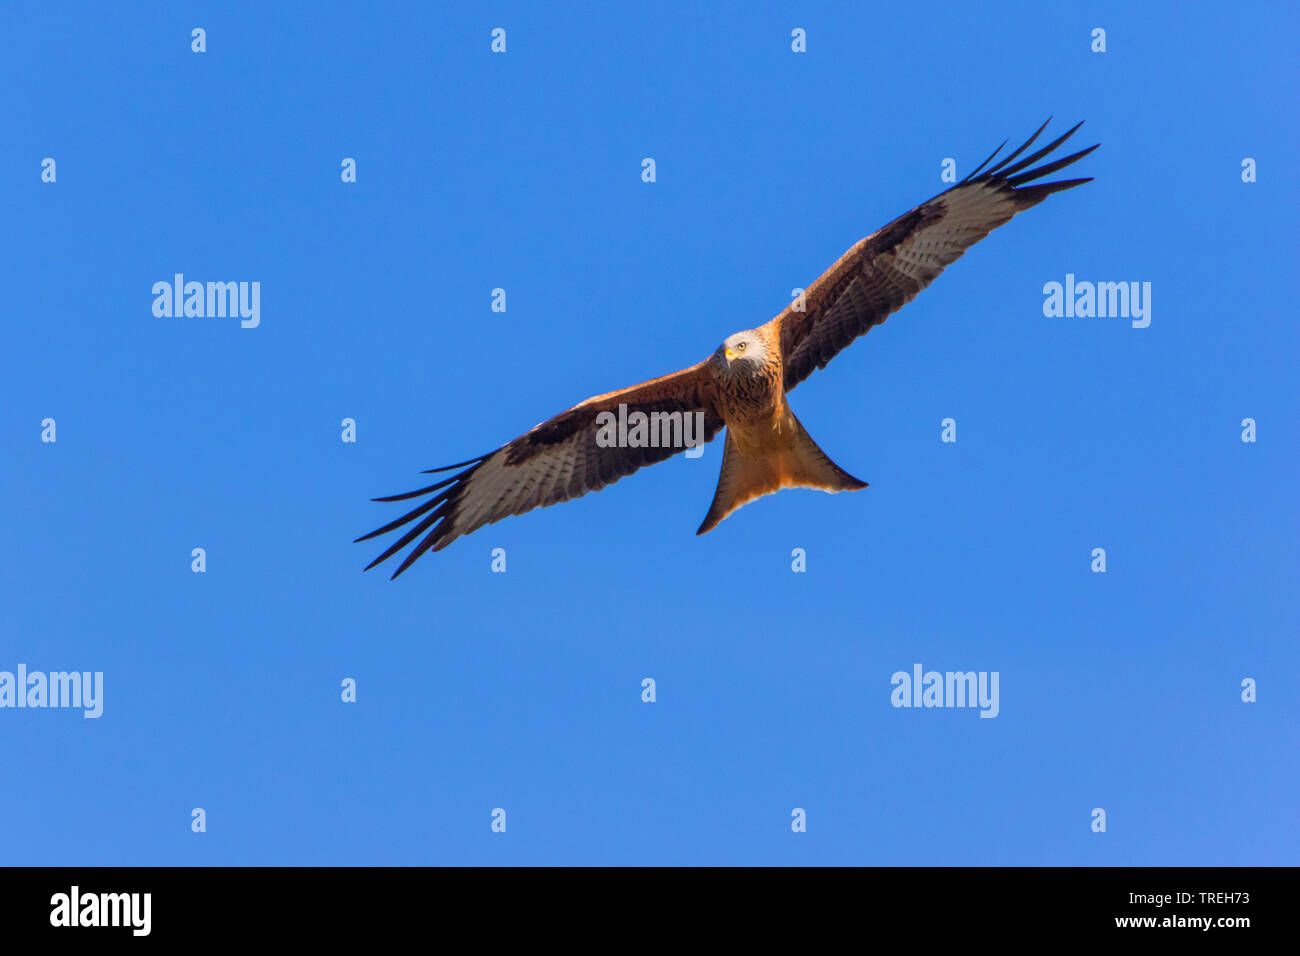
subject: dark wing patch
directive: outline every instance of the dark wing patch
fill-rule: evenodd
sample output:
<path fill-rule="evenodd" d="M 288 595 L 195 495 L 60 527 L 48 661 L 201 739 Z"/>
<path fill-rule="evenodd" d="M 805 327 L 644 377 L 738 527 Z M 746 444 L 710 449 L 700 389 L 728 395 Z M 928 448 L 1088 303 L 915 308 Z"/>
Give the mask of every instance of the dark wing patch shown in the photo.
<path fill-rule="evenodd" d="M 695 440 L 710 441 L 724 425 L 712 396 L 712 381 L 703 364 L 632 387 L 592 398 L 534 427 L 530 431 L 490 454 L 425 473 L 435 473 L 465 466 L 459 473 L 418 490 L 373 500 L 400 501 L 430 495 L 420 506 L 356 541 L 364 541 L 416 522 L 365 569 L 369 570 L 423 536 L 392 575 L 394 579 L 425 552 L 441 550 L 457 538 L 503 518 L 572 499 L 600 489 L 646 465 L 660 462 L 683 450 L 682 446 L 602 447 L 597 441 L 597 416 L 606 410 L 616 413 L 621 403 L 631 412 L 703 414 L 704 434 Z"/>
<path fill-rule="evenodd" d="M 795 312 L 792 305 L 771 321 L 779 335 L 784 366 L 784 386 L 788 392 L 859 337 L 907 303 L 974 244 L 1021 211 L 1039 203 L 1052 193 L 1092 181 L 1088 178 L 1025 185 L 1073 163 L 1096 149 L 1096 145 L 1033 169 L 1027 168 L 1053 151 L 1083 124 L 1078 124 L 1055 141 L 1012 164 L 1045 130 L 1046 122 L 1023 145 L 983 172 L 1000 150 L 1001 146 L 960 183 L 917 207 L 853 246 L 805 292 L 805 312 Z"/>

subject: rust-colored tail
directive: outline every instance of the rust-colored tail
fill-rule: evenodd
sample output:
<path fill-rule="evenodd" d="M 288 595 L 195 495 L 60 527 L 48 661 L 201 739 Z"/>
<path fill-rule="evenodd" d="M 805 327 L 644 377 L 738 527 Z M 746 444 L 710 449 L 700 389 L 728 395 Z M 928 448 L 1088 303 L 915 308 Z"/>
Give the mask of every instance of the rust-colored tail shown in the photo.
<path fill-rule="evenodd" d="M 707 533 L 734 511 L 751 500 L 787 487 L 813 487 L 832 493 L 844 490 L 857 490 L 867 487 L 867 483 L 851 476 L 832 461 L 815 443 L 787 406 L 776 427 L 747 430 L 738 434 L 728 426 L 720 476 L 712 504 L 697 534 Z"/>

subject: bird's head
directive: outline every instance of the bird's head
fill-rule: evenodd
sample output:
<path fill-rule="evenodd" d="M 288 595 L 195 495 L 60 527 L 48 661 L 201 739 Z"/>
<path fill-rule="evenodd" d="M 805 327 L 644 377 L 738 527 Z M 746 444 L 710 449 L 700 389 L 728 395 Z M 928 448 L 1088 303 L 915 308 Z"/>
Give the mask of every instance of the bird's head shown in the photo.
<path fill-rule="evenodd" d="M 725 340 L 714 355 L 714 359 L 725 374 L 732 375 L 754 375 L 771 360 L 764 340 L 753 330 L 734 333 Z"/>

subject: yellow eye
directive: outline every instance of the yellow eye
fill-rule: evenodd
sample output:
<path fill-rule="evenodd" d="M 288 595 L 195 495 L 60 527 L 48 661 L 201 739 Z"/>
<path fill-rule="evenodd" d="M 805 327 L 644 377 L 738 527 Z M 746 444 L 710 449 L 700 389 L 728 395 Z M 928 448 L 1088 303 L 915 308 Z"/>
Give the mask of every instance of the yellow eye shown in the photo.
<path fill-rule="evenodd" d="M 746 342 L 742 342 L 737 345 L 737 351 L 742 352 L 746 349 Z"/>

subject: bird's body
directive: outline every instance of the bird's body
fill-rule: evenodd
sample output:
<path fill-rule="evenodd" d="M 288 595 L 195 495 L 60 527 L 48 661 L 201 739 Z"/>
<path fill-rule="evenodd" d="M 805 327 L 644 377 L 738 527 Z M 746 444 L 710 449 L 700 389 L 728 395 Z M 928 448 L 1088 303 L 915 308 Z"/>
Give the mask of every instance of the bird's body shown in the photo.
<path fill-rule="evenodd" d="M 715 384 L 718 413 L 726 424 L 727 434 L 717 492 L 698 534 L 707 532 L 737 508 L 751 500 L 787 487 L 812 487 L 831 492 L 863 488 L 867 485 L 840 469 L 819 449 L 794 415 L 785 396 L 784 366 L 781 356 L 779 330 L 775 322 L 731 336 L 703 366 Z"/>
<path fill-rule="evenodd" d="M 1083 179 L 1026 185 L 1089 154 L 1096 146 L 1023 172 L 1069 137 L 1078 127 L 1013 165 L 1012 161 L 1035 141 L 1045 124 L 1023 145 L 981 175 L 1001 147 L 962 182 L 855 244 L 800 297 L 768 323 L 730 336 L 707 360 L 682 371 L 590 399 L 546 421 L 492 453 L 432 472 L 465 469 L 424 489 L 375 500 L 394 501 L 431 496 L 415 509 L 358 541 L 416 523 L 368 567 L 373 567 L 423 535 L 392 576 L 396 577 L 424 552 L 444 548 L 456 538 L 499 519 L 574 498 L 601 488 L 644 465 L 664 460 L 681 450 L 682 416 L 694 416 L 700 426 L 694 444 L 710 440 L 725 427 L 727 436 L 717 491 L 698 534 L 705 533 L 746 502 L 786 487 L 806 486 L 833 492 L 867 487 L 838 466 L 816 445 L 790 409 L 787 394 L 842 349 L 907 303 L 945 268 L 988 232 L 1055 192 L 1090 181 Z M 629 440 L 612 441 L 611 418 L 624 421 L 641 416 Z M 666 422 L 677 424 L 676 441 L 658 442 Z M 654 440 L 638 442 L 646 421 Z"/>
<path fill-rule="evenodd" d="M 781 358 L 778 336 L 773 329 L 764 326 L 757 329 L 737 333 L 729 337 L 704 365 L 714 382 L 717 410 L 730 429 L 774 423 L 784 403 L 783 364 Z"/>

